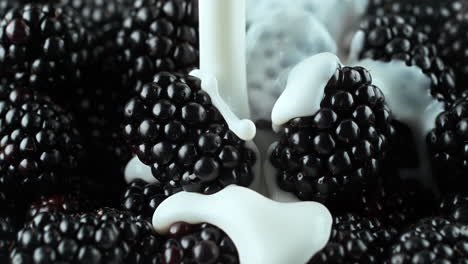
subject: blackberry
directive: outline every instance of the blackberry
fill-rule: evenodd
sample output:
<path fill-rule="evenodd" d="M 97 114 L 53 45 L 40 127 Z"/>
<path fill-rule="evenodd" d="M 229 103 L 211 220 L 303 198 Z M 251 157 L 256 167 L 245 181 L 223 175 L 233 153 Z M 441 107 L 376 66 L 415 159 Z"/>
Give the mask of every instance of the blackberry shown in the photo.
<path fill-rule="evenodd" d="M 399 236 L 398 240 L 391 248 L 387 263 L 461 263 L 465 263 L 468 258 L 468 233 L 467 226 L 462 224 L 454 223 L 442 218 L 427 218 L 420 221 L 406 232 Z"/>
<path fill-rule="evenodd" d="M 435 0 L 402 0 L 398 1 L 392 0 L 371 0 L 369 4 L 367 14 L 378 16 L 391 15 L 396 15 L 404 17 L 416 30 L 421 31 L 430 36 L 432 41 L 436 41 L 442 31 L 441 26 L 446 21 L 456 16 L 461 12 L 465 4 L 463 0 L 447 0 L 443 1 Z"/>
<path fill-rule="evenodd" d="M 148 183 L 142 180 L 135 180 L 128 184 L 128 185 L 122 196 L 121 206 L 123 210 L 133 213 L 134 215 L 141 216 L 147 219 L 152 219 L 154 213 L 157 208 L 169 195 L 169 193 L 165 193 L 159 182 L 152 183 Z"/>
<path fill-rule="evenodd" d="M 75 127 L 73 118 L 62 109 L 51 101 L 48 97 L 43 97 L 24 87 L 15 88 L 0 86 L 0 189 L 20 191 L 16 195 L 37 195 L 58 192 L 65 192 L 75 184 L 76 176 L 74 171 L 77 167 L 83 152 L 79 134 Z"/>
<path fill-rule="evenodd" d="M 3 263 L 8 263 L 8 258 L 10 250 L 13 245 L 14 239 L 15 239 L 16 231 L 18 226 L 14 219 L 10 217 L 4 217 L 0 216 L 0 262 Z"/>
<path fill-rule="evenodd" d="M 216 227 L 208 224 L 194 225 L 190 225 L 186 223 L 180 222 L 172 225 L 169 230 L 168 240 L 165 243 L 162 250 L 163 256 L 163 263 L 192 263 L 196 264 L 209 263 L 235 264 L 239 262 L 237 250 L 233 242 L 223 231 Z"/>
<path fill-rule="evenodd" d="M 153 231 L 150 223 L 133 217 L 129 215 L 112 209 L 105 208 L 94 212 L 75 216 L 58 213 L 41 213 L 37 215 L 22 229 L 17 233 L 16 246 L 10 254 L 10 262 L 15 263 L 79 263 L 96 264 L 119 263 L 160 263 L 158 253 L 162 239 Z"/>
<path fill-rule="evenodd" d="M 444 192 L 462 191 L 468 182 L 468 161 L 467 157 L 468 151 L 468 96 L 459 100 L 452 106 L 440 114 L 436 119 L 434 128 L 429 133 L 426 138 L 432 162 L 433 172 L 435 175 L 439 186 Z"/>
<path fill-rule="evenodd" d="M 119 32 L 116 39 L 120 52 L 118 56 L 120 65 L 127 83 L 126 87 L 134 87 L 138 90 L 141 85 L 151 81 L 155 74 L 163 71 L 187 73 L 199 65 L 198 37 L 198 0 L 137 0 L 134 4 L 135 8 L 129 17 L 124 20 L 123 27 Z"/>
<path fill-rule="evenodd" d="M 381 263 L 385 255 L 385 249 L 391 244 L 397 233 L 394 228 L 385 226 L 376 218 L 368 218 L 353 214 L 346 214 L 334 217 L 334 222 L 332 229 L 331 237 L 327 245 L 310 260 L 307 264 L 332 263 L 346 263 L 350 264 L 359 263 Z"/>
<path fill-rule="evenodd" d="M 468 51 L 466 47 L 468 43 L 468 34 L 466 33 L 468 28 L 468 16 L 464 15 L 460 15 L 446 22 L 438 38 L 438 45 L 441 51 L 441 55 L 445 62 L 454 69 L 457 77 L 458 86 L 466 90 L 468 86 Z"/>
<path fill-rule="evenodd" d="M 39 5 L 33 4 L 14 9 L 7 13 L 0 23 L 0 73 L 5 77 L 13 81 L 18 85 L 28 86 L 36 90 L 56 98 L 59 103 L 69 101 L 70 95 L 76 87 L 80 87 L 83 70 L 88 66 L 90 37 L 85 28 L 69 9 L 56 8 L 49 4 Z"/>
<path fill-rule="evenodd" d="M 382 162 L 388 152 L 393 130 L 390 111 L 384 100 L 384 96 L 378 87 L 372 85 L 372 79 L 368 71 L 360 67 L 339 67 L 326 86 L 319 111 L 313 116 L 295 118 L 284 125 L 280 131 L 280 138 L 274 148 L 270 157 L 271 164 L 277 169 L 277 181 L 280 188 L 293 193 L 302 200 L 312 200 L 321 202 L 333 207 L 361 196 L 364 189 L 373 185 L 377 180 Z"/>
<path fill-rule="evenodd" d="M 361 25 L 361 31 L 365 33 L 364 46 L 360 56 L 363 60 L 366 58 L 383 61 L 400 60 L 404 61 L 407 65 L 419 67 L 431 80 L 431 94 L 437 99 L 451 103 L 457 98 L 459 92 L 456 86 L 455 77 L 453 69 L 444 63 L 435 43 L 431 43 L 427 34 L 417 30 L 412 26 L 402 17 L 389 15 L 390 16 L 371 17 L 367 18 Z"/>
<path fill-rule="evenodd" d="M 216 108 L 212 105 L 210 97 L 205 91 L 201 90 L 201 83 L 199 79 L 191 76 L 177 75 L 164 72 L 156 75 L 153 83 L 144 84 L 139 95 L 129 100 L 125 107 L 124 134 L 141 161 L 151 167 L 153 175 L 161 184 L 164 189 L 173 193 L 183 189 L 187 191 L 200 192 L 207 194 L 213 193 L 230 184 L 237 184 L 243 186 L 249 186 L 253 180 L 254 175 L 253 166 L 256 161 L 255 153 L 238 137 L 229 129 L 224 119 Z"/>
<path fill-rule="evenodd" d="M 391 180 L 385 180 L 379 183 L 377 187 L 367 190 L 360 202 L 356 204 L 355 210 L 364 215 L 381 219 L 382 223 L 400 229 L 417 220 L 431 215 L 435 211 L 437 203 L 433 196 L 432 192 L 423 188 L 420 182 L 416 180 L 407 179 L 403 180 L 398 178 L 397 174 L 391 173 Z"/>
<path fill-rule="evenodd" d="M 455 195 L 451 195 L 447 197 L 440 204 L 440 208 L 442 215 L 449 217 L 449 219 L 455 222 L 463 223 L 464 224 L 468 224 L 468 194 L 457 194 Z"/>

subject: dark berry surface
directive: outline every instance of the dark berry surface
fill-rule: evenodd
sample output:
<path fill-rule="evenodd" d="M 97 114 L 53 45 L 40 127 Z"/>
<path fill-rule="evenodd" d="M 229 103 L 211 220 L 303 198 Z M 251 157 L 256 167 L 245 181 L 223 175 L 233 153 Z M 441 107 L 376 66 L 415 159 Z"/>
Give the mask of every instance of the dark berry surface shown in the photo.
<path fill-rule="evenodd" d="M 212 104 L 209 95 L 200 88 L 200 80 L 194 77 L 164 73 L 157 74 L 153 83 L 144 84 L 138 96 L 129 100 L 125 107 L 125 121 L 124 134 L 141 161 L 151 167 L 153 175 L 161 184 L 164 189 L 171 193 L 181 190 L 210 194 L 219 191 L 225 186 L 232 184 L 248 186 L 252 183 L 254 175 L 253 167 L 256 160 L 254 152 L 230 130 L 222 116 Z"/>
<path fill-rule="evenodd" d="M 364 20 L 361 25 L 361 29 L 365 34 L 364 47 L 360 55 L 362 59 L 368 58 L 385 61 L 398 60 L 404 61 L 407 65 L 419 67 L 431 80 L 431 93 L 435 98 L 446 101 L 450 103 L 454 101 L 460 92 L 456 86 L 456 81 L 454 72 L 452 68 L 445 64 L 441 57 L 440 52 L 435 43 L 431 42 L 429 36 L 423 32 L 416 29 L 402 17 L 394 15 L 371 17 Z"/>
<path fill-rule="evenodd" d="M 62 109 L 47 98 L 36 94 L 27 88 L 13 88 L 2 85 L 0 93 L 0 144 L 1 148 L 0 155 L 0 186 L 5 189 L 20 190 L 22 196 L 29 194 L 42 194 L 57 191 L 66 191 L 73 183 L 74 171 L 83 155 L 83 149 L 78 131 L 75 127 L 73 118 Z"/>
<path fill-rule="evenodd" d="M 186 223 L 180 222 L 174 224 L 170 227 L 167 241 L 163 245 L 162 255 L 163 263 L 170 264 L 176 263 L 185 264 L 191 263 L 198 264 L 212 263 L 235 264 L 239 264 L 238 253 L 232 241 L 223 231 L 216 227 L 208 224 L 194 225 L 190 225 Z"/>
<path fill-rule="evenodd" d="M 372 79 L 368 71 L 359 67 L 354 68 L 344 67 L 338 69 L 326 86 L 324 97 L 321 102 L 320 109 L 314 116 L 296 118 L 284 125 L 280 132 L 280 138 L 270 157 L 271 164 L 277 169 L 277 178 L 280 188 L 293 193 L 303 200 L 313 200 L 332 204 L 343 198 L 348 201 L 360 197 L 363 191 L 377 181 L 380 166 L 388 151 L 393 129 L 391 122 L 391 113 L 385 102 L 384 97 L 380 89 L 372 84 Z"/>
<path fill-rule="evenodd" d="M 441 214 L 446 216 L 451 220 L 459 223 L 468 224 L 468 194 L 454 194 L 452 195 L 448 195 L 440 204 L 440 208 Z"/>
<path fill-rule="evenodd" d="M 330 240 L 327 245 L 310 260 L 307 264 L 332 263 L 340 264 L 343 263 L 351 264 L 358 263 L 382 263 L 385 255 L 385 250 L 392 242 L 398 233 L 394 228 L 388 227 L 383 224 L 376 218 L 368 218 L 353 214 L 346 214 L 334 217 L 334 223 Z"/>
<path fill-rule="evenodd" d="M 145 217 L 143 218 L 151 219 L 157 207 L 171 194 L 164 191 L 160 183 L 159 182 L 153 183 L 147 183 L 142 180 L 135 180 L 128 184 L 128 185 L 123 193 L 121 202 L 121 206 L 124 211 L 128 211 L 135 215 Z"/>
<path fill-rule="evenodd" d="M 159 263 L 158 249 L 160 245 L 161 238 L 153 230 L 149 222 L 137 219 L 124 213 L 111 209 L 104 208 L 97 211 L 75 216 L 65 214 L 44 212 L 37 215 L 22 229 L 18 233 L 16 240 L 16 246 L 9 256 L 12 263 L 80 263 L 94 264 L 127 263 Z"/>
<path fill-rule="evenodd" d="M 155 74 L 164 71 L 186 73 L 198 66 L 199 57 L 198 46 L 198 0 L 136 0 L 134 4 L 134 11 L 124 20 L 123 25 L 117 36 L 116 41 L 119 48 L 118 59 L 128 86 L 139 90 L 143 84 L 150 82 Z"/>
<path fill-rule="evenodd" d="M 10 250 L 12 247 L 16 236 L 16 232 L 19 225 L 14 218 L 10 217 L 0 216 L 0 262 L 3 263 L 8 263 L 8 258 Z"/>
<path fill-rule="evenodd" d="M 439 115 L 436 119 L 435 124 L 435 128 L 431 130 L 427 137 L 427 142 L 429 149 L 434 173 L 438 182 L 438 186 L 445 192 L 457 191 L 459 189 L 464 190 L 468 183 L 468 162 L 467 158 L 468 150 L 468 97 L 459 100 L 451 107 Z"/>
<path fill-rule="evenodd" d="M 408 263 L 465 263 L 468 259 L 468 229 L 467 225 L 457 223 L 453 223 L 443 218 L 427 218 L 420 221 L 405 232 L 400 235 L 396 243 L 392 246 L 386 263 L 394 264 L 399 263 L 405 264 Z"/>

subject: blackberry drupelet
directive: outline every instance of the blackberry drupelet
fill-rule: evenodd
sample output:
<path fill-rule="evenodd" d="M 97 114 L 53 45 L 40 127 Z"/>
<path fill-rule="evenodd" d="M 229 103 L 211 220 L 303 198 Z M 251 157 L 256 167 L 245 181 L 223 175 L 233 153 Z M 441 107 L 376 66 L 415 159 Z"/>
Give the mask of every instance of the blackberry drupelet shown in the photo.
<path fill-rule="evenodd" d="M 432 162 L 433 171 L 438 182 L 438 186 L 445 192 L 456 192 L 461 187 L 460 191 L 465 191 L 464 189 L 468 183 L 468 96 L 459 100 L 452 106 L 438 116 L 435 122 L 435 128 L 430 131 L 426 138 Z"/>
<path fill-rule="evenodd" d="M 430 36 L 431 40 L 432 41 L 436 42 L 442 30 L 441 26 L 448 20 L 456 16 L 460 12 L 461 12 L 465 4 L 463 0 L 446 0 L 442 1 L 436 0 L 402 0 L 398 1 L 392 0 L 371 0 L 369 4 L 367 14 L 376 16 L 393 15 L 403 16 L 416 30 L 421 31 Z"/>
<path fill-rule="evenodd" d="M 280 139 L 276 144 L 270 157 L 271 164 L 277 169 L 277 181 L 280 188 L 293 193 L 302 200 L 312 200 L 324 203 L 331 207 L 337 206 L 341 207 L 362 196 L 362 192 L 376 182 L 379 174 L 379 168 L 389 149 L 393 128 L 391 122 L 391 114 L 380 89 L 372 84 L 372 79 L 368 71 L 360 67 L 339 67 L 328 83 L 318 112 L 313 116 L 296 118 L 290 121 L 280 129 Z"/>
<path fill-rule="evenodd" d="M 138 90 L 144 84 L 151 81 L 155 74 L 163 71 L 187 73 L 198 66 L 199 62 L 198 39 L 198 0 L 137 0 L 134 5 L 135 9 L 129 17 L 124 20 L 122 30 L 118 33 L 116 42 L 118 43 L 120 51 L 119 62 L 124 72 L 127 84 L 126 87 L 134 87 Z"/>
<path fill-rule="evenodd" d="M 376 218 L 368 218 L 348 213 L 346 214 L 334 217 L 334 222 L 332 229 L 331 237 L 327 245 L 310 260 L 307 264 L 333 263 L 337 264 L 344 263 L 350 264 L 365 263 L 381 263 L 385 255 L 386 248 L 391 244 L 397 233 L 394 228 L 385 226 Z"/>
<path fill-rule="evenodd" d="M 454 69 L 457 77 L 458 86 L 466 91 L 468 84 L 468 47 L 467 49 L 468 41 L 468 36 L 467 32 L 468 28 L 468 16 L 466 15 L 460 15 L 446 22 L 441 33 L 438 37 L 438 46 L 441 51 L 441 55 L 445 62 Z"/>
<path fill-rule="evenodd" d="M 237 249 L 232 241 L 223 231 L 216 227 L 208 224 L 194 225 L 190 225 L 186 223 L 180 222 L 172 225 L 169 230 L 168 240 L 165 243 L 162 250 L 163 258 L 163 263 L 167 264 L 188 263 L 199 264 L 212 263 L 235 264 L 239 264 Z"/>
<path fill-rule="evenodd" d="M 18 85 L 25 85 L 55 98 L 61 103 L 68 102 L 75 88 L 81 85 L 83 69 L 88 66 L 90 37 L 85 28 L 69 9 L 56 8 L 49 4 L 39 5 L 31 4 L 12 10 L 0 21 L 0 74 L 13 81 Z"/>
<path fill-rule="evenodd" d="M 365 34 L 363 50 L 360 55 L 362 59 L 366 58 L 385 61 L 398 60 L 404 61 L 407 65 L 419 67 L 431 80 L 431 94 L 436 98 L 451 103 L 456 99 L 460 91 L 457 90 L 454 73 L 453 69 L 443 62 L 440 52 L 435 44 L 430 42 L 428 35 L 413 28 L 403 17 L 389 15 L 391 16 L 369 17 L 361 24 L 361 30 Z"/>
<path fill-rule="evenodd" d="M 450 220 L 461 223 L 468 224 L 468 194 L 457 194 L 455 195 L 450 195 L 440 203 L 440 209 L 443 216 L 449 217 Z"/>
<path fill-rule="evenodd" d="M 422 263 L 465 263 L 468 258 L 468 232 L 467 225 L 457 223 L 453 223 L 443 218 L 427 218 L 420 221 L 400 236 L 397 242 L 391 247 L 389 256 L 386 262 L 391 264 Z"/>
<path fill-rule="evenodd" d="M 137 216 L 141 216 L 147 219 L 152 219 L 154 213 L 157 208 L 170 194 L 164 191 L 159 182 L 152 183 L 148 183 L 142 180 L 135 180 L 128 184 L 128 185 L 122 196 L 121 206 L 124 211 L 128 211 Z"/>
<path fill-rule="evenodd" d="M 14 219 L 15 218 L 4 216 L 0 216 L 0 262 L 3 263 L 8 263 L 8 259 L 9 253 L 14 241 L 18 224 Z"/>
<path fill-rule="evenodd" d="M 248 186 L 252 183 L 254 175 L 253 167 L 256 161 L 255 153 L 248 147 L 246 142 L 242 140 L 229 130 L 227 123 L 216 108 L 212 105 L 210 97 L 205 91 L 201 90 L 201 81 L 197 78 L 189 76 L 171 74 L 164 72 L 156 75 L 153 83 L 144 84 L 139 95 L 129 100 L 125 107 L 125 113 L 124 134 L 141 161 L 151 167 L 153 175 L 161 184 L 162 188 L 170 193 L 182 190 L 211 194 L 230 184 Z"/>
<path fill-rule="evenodd" d="M 424 217 L 430 216 L 437 209 L 437 203 L 432 192 L 424 188 L 418 180 L 410 179 L 401 180 L 395 172 L 385 176 L 389 178 L 380 182 L 376 188 L 368 189 L 359 203 L 356 203 L 354 210 L 366 216 L 379 218 L 383 224 L 391 226 L 400 229 L 405 227 L 409 224 Z"/>
<path fill-rule="evenodd" d="M 74 119 L 48 98 L 39 95 L 27 88 L 13 88 L 5 86 L 0 86 L 0 189 L 11 190 L 18 190 L 12 194 L 18 196 L 47 194 L 56 192 L 60 193 L 67 192 L 76 182 L 74 170 L 83 154 L 83 150 L 78 131 L 74 128 Z"/>
<path fill-rule="evenodd" d="M 31 222 L 18 232 L 16 246 L 9 256 L 12 263 L 81 263 L 85 264 L 150 263 L 160 263 L 158 252 L 161 246 L 161 238 L 154 232 L 150 223 L 143 220 L 139 220 L 127 214 L 111 209 L 104 208 L 94 212 L 76 216 L 58 213 L 41 213 L 34 217 Z"/>

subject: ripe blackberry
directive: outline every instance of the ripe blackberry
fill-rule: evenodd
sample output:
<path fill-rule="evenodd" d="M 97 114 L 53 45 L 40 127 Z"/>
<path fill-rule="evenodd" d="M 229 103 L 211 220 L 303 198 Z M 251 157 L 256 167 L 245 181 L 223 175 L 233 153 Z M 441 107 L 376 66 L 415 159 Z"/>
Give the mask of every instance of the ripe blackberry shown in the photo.
<path fill-rule="evenodd" d="M 223 231 L 216 227 L 208 224 L 194 225 L 190 225 L 186 223 L 180 222 L 172 225 L 169 230 L 169 238 L 165 243 L 162 250 L 163 258 L 163 263 L 192 263 L 196 264 L 209 263 L 238 264 L 239 262 L 237 250 L 233 242 Z"/>
<path fill-rule="evenodd" d="M 0 23 L 0 74 L 20 85 L 25 85 L 59 99 L 58 102 L 69 101 L 70 95 L 76 87 L 80 87 L 83 70 L 88 66 L 89 54 L 89 43 L 90 39 L 84 27 L 69 9 L 56 8 L 49 4 L 39 5 L 33 4 L 14 9 L 7 13 Z"/>
<path fill-rule="evenodd" d="M 442 191 L 449 192 L 460 190 L 464 192 L 464 188 L 468 182 L 468 117 L 468 96 L 459 100 L 452 106 L 438 116 L 435 123 L 435 128 L 430 131 L 426 139 L 431 157 L 433 170 L 439 185 Z"/>
<path fill-rule="evenodd" d="M 96 212 L 75 216 L 57 213 L 41 213 L 34 217 L 31 222 L 18 232 L 16 246 L 10 255 L 10 262 L 15 263 L 76 263 L 99 264 L 122 263 L 158 263 L 158 251 L 160 247 L 160 237 L 154 232 L 150 223 L 133 217 L 127 214 L 111 209 L 101 209 Z"/>
<path fill-rule="evenodd" d="M 147 219 L 152 219 L 154 213 L 157 208 L 169 195 L 169 193 L 165 193 L 159 182 L 153 183 L 148 183 L 142 180 L 135 180 L 128 184 L 128 185 L 122 196 L 121 206 L 124 211 L 128 211 L 135 215 L 143 217 Z"/>
<path fill-rule="evenodd" d="M 362 59 L 366 58 L 385 61 L 398 60 L 404 61 L 407 65 L 419 67 L 431 80 L 431 94 L 437 99 L 446 101 L 450 103 L 456 99 L 459 92 L 457 90 L 454 73 L 451 67 L 444 63 L 435 44 L 430 42 L 428 35 L 415 29 L 403 18 L 399 16 L 382 16 L 368 18 L 361 24 L 361 31 L 365 34 L 363 50 L 360 55 Z"/>
<path fill-rule="evenodd" d="M 442 218 L 427 218 L 420 221 L 406 232 L 399 236 L 398 240 L 391 248 L 387 263 L 465 263 L 468 258 L 468 233 L 467 226 L 459 223 L 454 223 Z"/>
<path fill-rule="evenodd" d="M 277 181 L 280 188 L 293 193 L 302 200 L 311 200 L 323 202 L 332 207 L 362 196 L 362 191 L 376 182 L 380 171 L 380 166 L 388 151 L 393 131 L 390 111 L 384 100 L 384 96 L 378 87 L 372 85 L 372 79 L 368 71 L 360 67 L 339 67 L 325 88 L 325 93 L 320 105 L 320 109 L 314 116 L 302 117 L 291 120 L 280 129 L 280 140 L 276 143 L 270 158 L 271 163 L 277 170 Z"/>
<path fill-rule="evenodd" d="M 440 209 L 442 214 L 450 218 L 452 221 L 460 223 L 468 224 L 468 195 L 464 194 L 458 194 L 454 195 L 451 195 L 442 201 L 440 205 Z"/>
<path fill-rule="evenodd" d="M 8 263 L 8 257 L 15 238 L 16 232 L 18 225 L 13 218 L 9 217 L 4 217 L 0 216 L 0 262 L 3 263 Z"/>
<path fill-rule="evenodd" d="M 441 31 L 441 26 L 446 21 L 456 16 L 460 12 L 461 12 L 465 4 L 463 0 L 446 0 L 442 1 L 436 0 L 405 0 L 401 1 L 389 0 L 371 0 L 369 4 L 367 14 L 378 16 L 391 15 L 396 15 L 404 17 L 416 30 L 421 31 L 430 36 L 431 40 L 436 41 L 438 38 Z"/>
<path fill-rule="evenodd" d="M 438 37 L 438 46 L 441 51 L 441 55 L 445 62 L 452 67 L 455 71 L 457 78 L 458 86 L 466 90 L 468 86 L 468 49 L 466 48 L 468 44 L 468 34 L 466 33 L 468 29 L 468 16 L 466 15 L 460 15 L 455 18 L 450 20 L 444 25 L 443 29 Z"/>
<path fill-rule="evenodd" d="M 143 84 L 151 81 L 155 74 L 164 71 L 187 73 L 198 66 L 199 61 L 198 40 L 198 0 L 137 0 L 134 4 L 135 10 L 132 11 L 131 15 L 124 20 L 123 27 L 117 36 L 117 42 L 120 51 L 119 62 L 124 72 L 125 81 L 128 82 L 127 87 L 132 87 L 136 86 L 137 91 Z"/>
<path fill-rule="evenodd" d="M 0 85 L 0 189 L 7 189 L 19 190 L 20 195 L 37 195 L 56 192 L 64 192 L 75 183 L 74 170 L 77 166 L 83 152 L 78 131 L 75 129 L 73 118 L 48 98 L 38 95 L 27 88 L 12 88 Z"/>
<path fill-rule="evenodd" d="M 334 217 L 334 224 L 332 227 L 331 237 L 327 245 L 310 260 L 307 264 L 334 263 L 338 264 L 343 263 L 353 264 L 356 263 L 382 263 L 385 251 L 397 234 L 395 229 L 384 225 L 376 218 L 367 218 L 352 214 L 346 214 Z"/>
<path fill-rule="evenodd" d="M 255 153 L 238 137 L 229 129 L 224 119 L 211 102 L 210 96 L 201 89 L 201 83 L 199 79 L 191 76 L 175 75 L 165 72 L 156 75 L 154 82 L 143 86 L 139 95 L 129 100 L 125 107 L 125 113 L 124 134 L 141 161 L 151 167 L 153 175 L 161 184 L 164 189 L 172 193 L 183 189 L 187 191 L 200 192 L 207 194 L 213 193 L 230 184 L 237 184 L 243 186 L 249 186 L 253 180 L 253 166 L 256 161 Z"/>
<path fill-rule="evenodd" d="M 404 180 L 398 179 L 398 175 L 391 173 L 391 180 L 385 180 L 379 183 L 377 188 L 368 189 L 365 194 L 357 204 L 355 209 L 362 214 L 371 217 L 375 217 L 379 219 L 385 224 L 400 229 L 417 220 L 431 215 L 434 211 L 437 204 L 432 193 L 428 190 L 424 189 L 420 182 L 416 180 L 406 179 Z"/>

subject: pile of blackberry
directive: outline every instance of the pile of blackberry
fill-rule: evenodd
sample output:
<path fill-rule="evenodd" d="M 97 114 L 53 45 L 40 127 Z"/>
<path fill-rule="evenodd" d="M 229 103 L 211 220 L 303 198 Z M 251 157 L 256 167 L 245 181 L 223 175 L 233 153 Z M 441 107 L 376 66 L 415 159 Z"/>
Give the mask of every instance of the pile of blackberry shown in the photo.
<path fill-rule="evenodd" d="M 456 78 L 453 70 L 442 58 L 441 53 L 437 46 L 426 33 L 415 28 L 408 22 L 407 18 L 397 15 L 384 15 L 382 16 L 374 16 L 366 18 L 361 25 L 361 29 L 365 34 L 364 46 L 359 58 L 366 58 L 384 61 L 399 60 L 404 61 L 407 65 L 419 67 L 431 80 L 431 93 L 434 97 L 447 103 L 451 103 L 457 99 L 461 92 L 456 83 Z"/>
<path fill-rule="evenodd" d="M 201 82 L 198 78 L 162 72 L 156 75 L 153 82 L 143 85 L 139 94 L 128 101 L 125 108 L 124 134 L 140 160 L 151 167 L 152 173 L 165 191 L 173 193 L 183 190 L 208 194 L 214 193 L 231 184 L 236 184 L 242 186 L 249 186 L 253 181 L 256 158 L 252 149 L 229 129 L 224 119 L 216 108 L 212 105 L 210 97 L 205 91 L 201 90 Z"/>
<path fill-rule="evenodd" d="M 302 117 L 291 120 L 281 128 L 280 138 L 272 152 L 270 160 L 273 166 L 278 170 L 277 181 L 281 189 L 294 193 L 300 200 L 312 200 L 322 202 L 333 207 L 356 202 L 349 198 L 359 199 L 363 194 L 364 190 L 376 184 L 394 132 L 391 114 L 383 95 L 379 88 L 372 84 L 372 78 L 366 69 L 359 67 L 339 67 L 326 86 L 323 98 L 320 105 L 320 109 L 314 116 Z"/>

